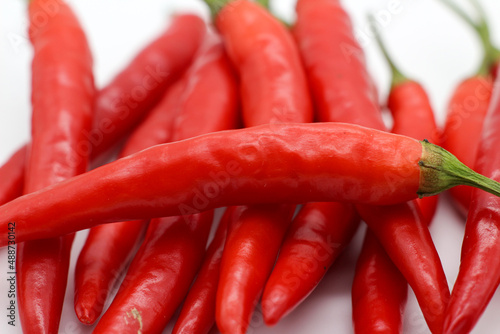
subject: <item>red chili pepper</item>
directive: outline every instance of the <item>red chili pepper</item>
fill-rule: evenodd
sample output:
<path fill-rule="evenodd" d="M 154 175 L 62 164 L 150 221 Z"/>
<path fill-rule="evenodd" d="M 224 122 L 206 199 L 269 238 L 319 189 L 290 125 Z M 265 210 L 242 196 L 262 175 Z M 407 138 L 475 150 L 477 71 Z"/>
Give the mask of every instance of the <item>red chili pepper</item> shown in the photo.
<path fill-rule="evenodd" d="M 293 203 L 337 201 L 383 205 L 405 202 L 420 196 L 435 194 L 456 185 L 466 183 L 500 195 L 500 184 L 471 171 L 448 152 L 435 145 L 410 138 L 349 124 L 314 123 L 310 124 L 278 124 L 218 132 L 173 143 L 156 146 L 100 167 L 76 177 L 32 194 L 25 195 L 0 207 L 0 240 L 7 240 L 7 227 L 9 222 L 16 222 L 16 239 L 20 241 L 58 236 L 105 223 L 172 215 L 233 205 L 276 203 Z M 403 176 L 390 180 L 386 179 L 387 175 Z"/>
<path fill-rule="evenodd" d="M 217 228 L 216 233 L 207 250 L 204 261 L 190 290 L 185 300 L 178 318 L 172 332 L 174 334 L 201 333 L 209 333 L 215 324 L 215 308 L 217 287 L 219 282 L 220 264 L 227 234 L 227 228 L 231 221 L 234 221 L 242 207 L 229 207 L 226 210 Z"/>
<path fill-rule="evenodd" d="M 160 333 L 164 328 L 187 292 L 194 277 L 202 261 L 213 215 L 212 210 L 189 216 L 182 216 L 153 219 L 149 226 L 146 238 L 131 264 L 115 298 L 94 329 L 93 333 Z"/>
<path fill-rule="evenodd" d="M 167 30 L 155 40 L 145 47 L 131 62 L 127 67 L 123 70 L 105 87 L 99 93 L 96 100 L 94 121 L 92 130 L 88 135 L 88 139 L 93 146 L 91 152 L 93 158 L 110 148 L 118 139 L 122 138 L 134 128 L 151 108 L 161 99 L 167 87 L 177 79 L 188 66 L 203 38 L 205 31 L 205 23 L 196 15 L 180 15 L 175 17 Z"/>
<path fill-rule="evenodd" d="M 295 207 L 286 204 L 281 206 L 271 205 L 264 205 L 256 207 L 241 207 L 238 212 L 240 216 L 233 220 L 228 228 L 228 234 L 221 261 L 219 281 L 216 298 L 216 322 L 221 333 L 246 333 L 253 312 L 269 274 L 272 269 L 284 235 L 293 215 Z M 256 261 L 257 255 L 261 255 L 261 262 Z M 274 257 L 266 256 L 267 252 L 275 255 Z"/>
<path fill-rule="evenodd" d="M 500 204 L 496 198 L 484 195 L 480 192 L 473 192 L 466 225 L 461 257 L 461 261 L 459 273 L 453 289 L 444 327 L 444 333 L 467 333 L 471 331 L 499 285 L 500 279 L 500 263 L 497 259 L 500 255 L 500 230 L 498 212 Z M 500 125 L 500 108 L 498 96 L 500 96 L 499 86 L 496 85 L 484 123 L 475 166 L 493 178 L 498 179 L 498 170 L 499 160 L 498 147 L 500 140 L 498 129 Z"/>
<path fill-rule="evenodd" d="M 371 231 L 367 230 L 361 252 L 357 261 L 352 290 L 353 323 L 355 333 L 401 333 L 402 327 L 402 315 L 405 308 L 407 296 L 407 282 L 398 269 L 393 263 L 380 243 Z"/>
<path fill-rule="evenodd" d="M 0 168 L 0 178 L 2 181 L 0 184 L 0 205 L 8 202 L 22 195 L 24 184 L 24 168 L 27 156 L 27 147 L 23 146 L 14 153 Z"/>
<path fill-rule="evenodd" d="M 297 306 L 311 293 L 326 273 L 328 269 L 352 238 L 359 224 L 359 218 L 353 206 L 342 203 L 306 203 L 293 221 L 281 248 L 277 262 L 266 284 L 261 302 L 264 319 L 267 325 L 273 325 Z"/>
<path fill-rule="evenodd" d="M 283 25 L 263 8 L 257 4 L 244 0 L 230 2 L 218 12 L 215 19 L 217 27 L 224 39 L 227 50 L 240 76 L 243 121 L 246 128 L 265 124 L 310 122 L 314 118 L 306 78 L 298 51 L 291 35 Z M 296 206 L 290 205 L 268 206 L 246 206 L 241 213 L 242 222 L 236 221 L 230 226 L 240 226 L 229 234 L 223 254 L 216 306 L 216 321 L 219 329 L 225 333 L 236 333 L 245 332 L 257 302 L 275 262 L 284 236 L 289 225 Z"/>
<path fill-rule="evenodd" d="M 82 173 L 87 170 L 88 152 L 81 151 L 81 145 L 87 143 L 84 133 L 90 130 L 95 91 L 92 70 L 92 56 L 84 33 L 74 13 L 66 3 L 59 1 L 55 3 L 50 16 L 46 15 L 46 5 L 44 1 L 31 0 L 28 8 L 30 27 L 29 33 L 34 50 L 32 65 L 32 139 L 27 166 L 24 192 L 30 193 Z M 38 240 L 20 243 L 17 248 L 17 270 L 10 269 L 17 272 L 17 292 L 20 319 L 23 331 L 30 333 L 57 333 L 64 300 L 70 256 L 70 252 L 74 234 L 58 238 Z M 40 23 L 40 13 L 45 14 L 46 20 Z"/>
<path fill-rule="evenodd" d="M 182 78 L 168 92 L 164 98 L 129 139 L 121 155 L 126 156 L 160 143 L 184 139 L 195 135 L 234 128 L 236 124 L 237 95 L 235 78 L 219 38 L 210 33 L 206 38 L 192 65 Z M 98 227 L 91 230 L 87 241 L 80 255 L 76 270 L 75 299 L 75 309 L 80 320 L 86 323 L 93 323 L 100 314 L 108 291 L 113 282 L 122 270 L 134 248 L 140 240 L 148 221 L 137 221 Z M 214 83 L 217 83 L 217 88 L 214 92 Z"/>
<path fill-rule="evenodd" d="M 481 135 L 481 131 L 491 97 L 491 93 L 493 89 L 493 82 L 491 78 L 482 75 L 478 75 L 466 79 L 459 84 L 455 90 L 449 102 L 448 107 L 445 126 L 443 132 L 443 147 L 456 155 L 458 159 L 468 166 L 474 166 Z M 456 206 L 462 214 L 466 215 L 470 204 L 472 188 L 465 186 L 461 186 L 450 189 L 450 193 Z"/>

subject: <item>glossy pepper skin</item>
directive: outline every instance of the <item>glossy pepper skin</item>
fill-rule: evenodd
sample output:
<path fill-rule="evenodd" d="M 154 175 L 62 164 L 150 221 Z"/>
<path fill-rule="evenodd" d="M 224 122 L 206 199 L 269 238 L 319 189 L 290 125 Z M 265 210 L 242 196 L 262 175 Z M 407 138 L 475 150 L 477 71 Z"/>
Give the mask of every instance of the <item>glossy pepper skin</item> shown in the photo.
<path fill-rule="evenodd" d="M 349 124 L 314 123 L 310 124 L 279 124 L 213 133 L 177 142 L 155 146 L 32 194 L 25 195 L 0 207 L 0 231 L 7 241 L 6 231 L 9 222 L 16 222 L 16 238 L 20 241 L 62 235 L 104 223 L 182 214 L 231 205 L 338 201 L 383 205 L 399 203 L 416 198 L 418 192 L 423 196 L 434 194 L 457 184 L 470 183 L 498 194 L 498 184 L 478 174 L 468 177 L 472 171 L 462 165 L 451 155 L 437 146 L 407 137 Z M 392 179 L 388 187 L 387 173 L 405 176 Z M 86 209 L 80 210 L 83 202 Z M 71 224 L 64 223 L 71 218 Z"/>
<path fill-rule="evenodd" d="M 87 171 L 88 152 L 83 149 L 88 144 L 84 133 L 90 130 L 95 93 L 92 69 L 92 56 L 84 33 L 74 13 L 66 3 L 58 1 L 53 5 L 53 15 L 46 16 L 46 5 L 44 1 L 34 0 L 29 3 L 28 11 L 30 27 L 29 36 L 34 49 L 32 64 L 32 141 L 29 151 L 25 180 L 24 193 L 30 193 Z M 71 247 L 74 234 L 61 237 L 20 243 L 17 247 L 17 294 L 20 320 L 24 333 L 57 333 L 65 294 Z M 39 20 L 42 13 L 48 18 L 42 25 Z"/>
<path fill-rule="evenodd" d="M 318 115 L 318 120 L 324 122 L 347 122 L 365 126 L 380 130 L 385 130 L 376 96 L 374 95 L 373 84 L 366 69 L 364 54 L 355 38 L 349 17 L 338 0 L 299 0 L 296 7 L 297 21 L 293 29 L 294 35 L 298 43 L 307 72 Z M 378 218 L 376 214 L 369 214 L 371 208 L 357 208 L 365 213 L 362 216 L 370 228 L 378 230 L 377 237 L 386 243 L 382 245 L 395 254 L 387 253 L 391 258 L 400 262 L 394 262 L 405 276 L 419 275 L 428 285 L 413 285 L 419 300 L 427 299 L 430 293 L 436 304 L 440 305 L 442 315 L 449 296 L 448 288 L 442 289 L 446 284 L 446 279 L 437 253 L 434 248 L 428 231 L 424 233 L 426 226 L 419 218 L 412 204 L 401 203 L 391 208 L 379 208 L 373 208 L 373 212 L 380 211 L 388 221 L 387 223 Z M 413 238 L 402 240 L 397 244 L 402 248 L 395 248 L 391 239 L 383 237 L 387 234 L 403 239 L 404 235 L 392 234 L 386 227 L 399 228 L 395 221 L 405 222 L 408 231 L 413 231 Z M 441 275 L 434 275 L 428 280 L 425 272 L 417 272 L 411 264 L 410 260 L 400 261 L 406 257 L 402 254 L 415 257 L 413 259 L 426 263 L 432 272 L 440 272 Z M 410 245 L 420 243 L 421 248 L 429 252 L 426 256 L 417 257 Z M 387 173 L 387 179 L 398 179 L 405 176 Z M 425 318 L 432 318 L 433 314 L 428 313 Z M 395 308 L 400 308 L 398 302 Z M 432 325 L 437 328 L 440 324 Z"/>
<path fill-rule="evenodd" d="M 219 38 L 213 34 L 207 35 L 191 66 L 181 79 L 171 87 L 163 99 L 150 113 L 145 120 L 129 139 L 121 155 L 126 156 L 151 146 L 209 132 L 230 129 L 236 126 L 237 108 L 238 104 L 236 86 L 236 80 Z M 87 323 L 93 323 L 101 313 L 104 300 L 103 295 L 126 263 L 146 226 L 146 222 L 127 222 L 122 224 L 115 224 L 100 226 L 90 231 L 89 238 L 81 253 L 77 268 L 75 289 L 77 289 L 75 307 L 80 319 Z M 218 88 L 213 91 L 215 82 Z"/>
<path fill-rule="evenodd" d="M 352 288 L 352 301 L 353 323 L 355 333 L 392 333 L 397 334 L 402 332 L 402 320 L 407 298 L 407 283 L 405 279 L 389 257 L 379 241 L 371 231 L 367 230 L 359 257 L 356 264 L 356 268 Z"/>
<path fill-rule="evenodd" d="M 294 219 L 283 243 L 275 266 L 266 284 L 261 301 L 265 324 L 273 325 L 299 305 L 316 287 L 334 261 L 347 245 L 356 231 L 360 221 L 354 206 L 343 203 L 327 202 L 305 204 Z"/>
<path fill-rule="evenodd" d="M 138 220 L 97 226 L 90 230 L 86 241 L 79 255 L 75 270 L 75 300 L 74 304 L 76 315 L 81 322 L 92 325 L 100 315 L 109 292 L 114 282 L 121 274 L 125 266 L 130 259 L 134 251 L 142 240 L 149 220 Z M 172 128 L 176 114 L 176 109 L 183 87 L 178 81 L 168 89 L 164 98 L 159 102 L 130 136 L 120 155 L 124 157 L 157 144 L 168 142 L 172 135 Z"/>
<path fill-rule="evenodd" d="M 91 153 L 94 157 L 110 148 L 118 139 L 123 137 L 136 126 L 145 115 L 162 97 L 167 87 L 175 81 L 189 65 L 205 34 L 205 24 L 198 16 L 186 14 L 173 17 L 172 22 L 166 31 L 148 45 L 105 87 L 99 93 L 96 100 L 94 121 L 91 133 L 87 136 L 94 147 Z"/>
<path fill-rule="evenodd" d="M 240 207 L 228 207 L 224 213 L 220 221 L 215 235 L 206 252 L 204 260 L 195 280 L 188 293 L 184 302 L 178 318 L 172 332 L 174 334 L 186 334 L 191 333 L 208 334 L 215 324 L 215 308 L 217 287 L 219 281 L 220 265 L 225 242 L 226 241 L 228 225 L 239 215 L 238 211 Z"/>
<path fill-rule="evenodd" d="M 243 124 L 248 127 L 266 124 L 311 122 L 313 118 L 313 111 L 306 79 L 298 51 L 291 35 L 284 26 L 261 6 L 246 0 L 239 0 L 231 2 L 220 10 L 215 19 L 216 25 L 224 39 L 226 47 L 240 78 Z M 242 222 L 236 220 L 231 226 L 242 226 L 229 234 L 223 255 L 216 306 L 216 320 L 218 328 L 224 333 L 244 333 L 276 259 L 281 244 L 295 209 L 294 205 L 267 206 L 248 206 L 242 209 L 241 216 Z"/>
<path fill-rule="evenodd" d="M 150 224 L 144 241 L 129 268 L 123 282 L 112 303 L 99 321 L 92 333 L 161 333 L 179 304 L 181 303 L 190 286 L 192 280 L 186 277 L 194 277 L 202 261 L 209 232 L 213 217 L 213 211 L 209 211 L 185 217 L 179 216 L 153 219 Z"/>
<path fill-rule="evenodd" d="M 0 205 L 9 202 L 9 201 L 22 195 L 24 186 L 24 167 L 26 163 L 27 155 L 27 146 L 23 146 L 15 152 L 0 168 L 0 178 L 2 181 L 0 184 Z"/>
<path fill-rule="evenodd" d="M 499 211 L 500 203 L 497 199 L 478 192 L 472 192 L 462 248 L 460 268 L 452 293 L 451 299 L 447 310 L 444 333 L 467 333 L 472 330 L 500 283 L 500 262 L 498 258 L 500 254 L 500 241 Z M 492 94 L 491 102 L 484 121 L 475 166 L 491 177 L 497 179 L 499 174 L 498 165 L 500 157 L 498 153 L 498 145 L 500 141 L 498 130 L 500 123 L 500 105 L 499 100 L 500 92 L 496 86 Z"/>
<path fill-rule="evenodd" d="M 292 37 L 285 27 L 261 6 L 247 0 L 234 0 L 222 8 L 215 18 L 215 23 L 218 30 L 223 37 L 228 54 L 235 66 L 240 78 L 240 91 L 243 113 L 243 121 L 246 126 L 253 126 L 271 123 L 296 122 L 306 123 L 312 121 L 312 107 L 307 84 L 307 79 L 302 66 L 300 57 Z"/>
<path fill-rule="evenodd" d="M 489 76 L 477 75 L 466 79 L 459 84 L 455 89 L 448 105 L 445 126 L 443 130 L 443 147 L 455 155 L 468 166 L 474 167 L 481 136 L 481 132 L 490 101 L 493 88 L 493 81 Z M 455 205 L 464 216 L 466 216 L 471 199 L 472 188 L 465 186 L 459 186 L 449 190 L 454 201 Z"/>

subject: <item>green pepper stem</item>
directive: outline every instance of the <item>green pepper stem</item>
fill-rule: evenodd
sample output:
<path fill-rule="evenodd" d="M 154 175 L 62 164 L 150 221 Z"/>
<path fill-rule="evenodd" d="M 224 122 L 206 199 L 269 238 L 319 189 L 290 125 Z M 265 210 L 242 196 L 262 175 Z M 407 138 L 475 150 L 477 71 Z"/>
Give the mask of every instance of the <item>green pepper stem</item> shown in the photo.
<path fill-rule="evenodd" d="M 476 22 L 453 2 L 449 0 L 437 0 L 446 6 L 472 28 L 477 34 L 480 39 L 485 54 L 482 62 L 476 74 L 484 75 L 488 75 L 491 69 L 500 58 L 500 50 L 494 47 L 491 41 L 489 26 L 487 23 L 486 15 L 484 10 L 477 0 L 469 0 L 479 15 L 479 22 Z"/>
<path fill-rule="evenodd" d="M 441 147 L 430 143 L 425 140 L 421 142 L 423 149 L 422 157 L 419 163 L 421 170 L 421 176 L 420 187 L 417 193 L 420 198 L 437 194 L 452 187 L 460 185 L 465 185 L 475 187 L 481 189 L 497 196 L 500 196 L 500 183 L 489 178 L 474 171 L 462 163 L 453 155 Z"/>
<path fill-rule="evenodd" d="M 257 0 L 256 2 L 263 6 L 265 8 L 269 10 L 270 8 L 270 1 L 268 0 Z"/>
<path fill-rule="evenodd" d="M 210 9 L 212 16 L 212 17 L 216 17 L 219 11 L 232 0 L 204 0 L 207 5 Z"/>
<path fill-rule="evenodd" d="M 370 24 L 375 37 L 375 39 L 387 62 L 391 70 L 391 76 L 392 74 L 391 83 L 391 87 L 393 88 L 405 82 L 410 81 L 399 69 L 395 64 L 392 58 L 389 54 L 386 47 L 381 38 L 379 31 L 377 27 L 377 23 L 375 19 L 372 15 L 368 15 L 368 20 Z"/>

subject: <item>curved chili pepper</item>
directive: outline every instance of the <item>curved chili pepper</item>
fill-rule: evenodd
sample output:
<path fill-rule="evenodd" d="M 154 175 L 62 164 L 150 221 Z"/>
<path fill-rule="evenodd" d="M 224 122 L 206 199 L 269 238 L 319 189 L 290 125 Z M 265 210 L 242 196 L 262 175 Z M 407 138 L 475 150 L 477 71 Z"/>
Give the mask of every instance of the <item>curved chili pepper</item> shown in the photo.
<path fill-rule="evenodd" d="M 208 34 L 192 65 L 181 79 L 171 88 L 163 99 L 130 138 L 122 152 L 123 157 L 157 144 L 183 139 L 204 133 L 234 128 L 236 124 L 237 95 L 235 78 L 225 53 L 220 39 L 213 34 Z M 120 272 L 140 239 L 147 222 L 128 222 L 121 224 L 112 224 L 108 226 L 100 226 L 90 231 L 88 240 L 83 248 L 76 268 L 75 301 L 75 309 L 80 320 L 86 323 L 93 323 L 100 314 L 109 288 Z M 217 91 L 213 91 L 214 83 L 217 83 Z"/>
<path fill-rule="evenodd" d="M 480 192 L 473 192 L 466 225 L 461 257 L 461 261 L 459 273 L 453 289 L 444 327 L 444 333 L 468 333 L 473 328 L 500 283 L 500 263 L 498 259 L 500 252 L 499 202 L 495 197 L 486 196 Z M 498 179 L 499 154 L 498 147 L 500 140 L 498 129 L 500 125 L 500 106 L 498 96 L 500 96 L 499 86 L 497 85 L 494 90 L 492 99 L 484 123 L 475 166 L 493 178 Z"/>
<path fill-rule="evenodd" d="M 245 334 L 249 325 L 252 314 L 257 303 L 263 287 L 275 262 L 283 237 L 294 213 L 295 207 L 285 204 L 280 206 L 272 205 L 263 205 L 256 207 L 240 207 L 238 218 L 232 221 L 228 228 L 228 234 L 221 260 L 220 274 L 216 298 L 216 320 L 219 330 L 223 333 Z M 257 255 L 261 255 L 261 261 L 257 264 L 256 259 Z M 264 255 L 268 252 L 275 256 Z"/>
<path fill-rule="evenodd" d="M 27 147 L 23 146 L 14 153 L 0 168 L 0 178 L 2 181 L 0 184 L 0 205 L 8 202 L 22 195 L 24 184 L 24 168 L 27 157 Z"/>
<path fill-rule="evenodd" d="M 87 143 L 84 133 L 90 130 L 95 91 L 92 70 L 92 56 L 84 33 L 74 13 L 66 3 L 60 1 L 55 4 L 56 8 L 44 24 L 39 25 L 39 15 L 47 10 L 45 1 L 33 0 L 29 3 L 30 38 L 34 51 L 32 66 L 32 139 L 25 178 L 25 192 L 30 193 L 87 171 L 88 153 L 81 150 L 81 145 Z M 17 250 L 17 275 L 19 314 L 23 331 L 30 333 L 57 333 L 64 300 L 70 256 L 70 252 L 74 234 L 58 238 L 35 240 L 19 244 Z"/>
<path fill-rule="evenodd" d="M 204 261 L 190 290 L 185 300 L 178 318 L 172 332 L 173 334 L 188 333 L 209 333 L 212 328 L 215 324 L 215 309 L 217 288 L 219 280 L 220 264 L 227 234 L 228 225 L 239 215 L 238 211 L 240 207 L 228 207 L 218 225 L 216 233 L 207 250 Z"/>
<path fill-rule="evenodd" d="M 311 122 L 314 117 L 306 79 L 298 51 L 291 35 L 281 23 L 259 5 L 244 0 L 233 1 L 218 12 L 215 19 L 216 25 L 224 39 L 227 50 L 240 76 L 243 121 L 246 128 L 264 124 Z M 219 329 L 225 333 L 236 333 L 245 332 L 257 302 L 275 262 L 284 236 L 289 226 L 295 207 L 291 205 L 269 206 L 246 206 L 241 213 L 242 222 L 236 220 L 232 225 L 240 227 L 229 234 L 223 254 L 216 305 L 216 321 Z"/>
<path fill-rule="evenodd" d="M 204 23 L 198 16 L 186 14 L 174 17 L 168 29 L 154 41 L 149 44 L 105 87 L 99 93 L 96 99 L 94 121 L 92 132 L 88 134 L 88 139 L 93 146 L 91 152 L 93 158 L 110 148 L 120 138 L 126 135 L 162 97 L 167 87 L 177 79 L 188 66 L 202 40 L 206 29 Z"/>
<path fill-rule="evenodd" d="M 266 284 L 261 301 L 265 324 L 273 325 L 292 310 L 312 292 L 335 260 L 352 238 L 359 224 L 359 217 L 356 212 L 353 205 L 347 205 L 343 203 L 322 202 L 305 204 L 294 219 L 281 248 L 277 262 Z"/>
<path fill-rule="evenodd" d="M 158 145 L 128 157 L 120 159 L 32 194 L 25 195 L 0 207 L 0 240 L 6 240 L 8 222 L 16 222 L 16 239 L 20 241 L 57 236 L 88 228 L 103 223 L 193 213 L 197 211 L 232 205 L 276 203 L 293 203 L 337 201 L 383 205 L 405 202 L 420 196 L 429 196 L 459 184 L 469 184 L 500 195 L 500 184 L 474 172 L 462 164 L 452 155 L 438 146 L 407 137 L 349 124 L 312 123 L 308 124 L 279 124 L 213 133 L 169 144 Z"/>
<path fill-rule="evenodd" d="M 94 329 L 93 333 L 160 333 L 166 325 L 174 312 L 183 299 L 189 288 L 193 278 L 202 262 L 213 216 L 212 210 L 200 214 L 154 219 L 150 223 L 145 240 L 131 264 L 115 298 Z"/>
<path fill-rule="evenodd" d="M 355 333 L 401 333 L 402 325 L 402 316 L 405 308 L 407 297 L 407 282 L 398 269 L 393 263 L 380 243 L 371 231 L 367 229 L 361 252 L 357 261 L 352 289 L 353 324 Z"/>

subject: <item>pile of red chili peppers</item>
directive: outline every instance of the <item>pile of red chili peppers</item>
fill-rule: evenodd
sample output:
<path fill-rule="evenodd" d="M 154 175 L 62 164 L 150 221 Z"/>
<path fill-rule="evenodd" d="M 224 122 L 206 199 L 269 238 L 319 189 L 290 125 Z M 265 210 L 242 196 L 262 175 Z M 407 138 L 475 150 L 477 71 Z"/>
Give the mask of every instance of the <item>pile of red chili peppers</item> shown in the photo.
<path fill-rule="evenodd" d="M 63 0 L 30 0 L 27 9 L 30 41 L 33 49 L 31 97 L 32 107 L 31 140 L 0 167 L 0 245 L 6 247 L 15 291 L 8 319 L 27 333 L 58 333 L 65 298 L 74 298 L 75 318 L 96 333 L 162 333 L 170 322 L 175 334 L 250 334 L 256 314 L 261 314 L 265 324 L 271 327 L 300 308 L 357 233 L 365 235 L 352 275 L 351 310 L 354 333 L 403 333 L 404 312 L 411 287 L 430 333 L 463 334 L 471 332 L 500 283 L 500 83 L 497 74 L 500 51 L 493 45 L 483 9 L 477 1 L 471 1 L 477 13 L 471 17 L 451 0 L 440 0 L 478 35 L 484 55 L 476 73 L 460 82 L 451 96 L 444 128 L 438 126 L 425 88 L 398 69 L 377 30 L 377 19 L 369 19 L 374 36 L 389 66 L 392 80 L 388 100 L 380 103 L 378 89 L 368 71 L 364 53 L 356 38 L 349 15 L 339 0 L 297 0 L 295 22 L 286 24 L 271 13 L 268 1 L 236 0 L 204 0 L 213 15 L 210 23 L 193 14 L 177 14 L 162 33 L 146 45 L 105 87 L 95 88 L 92 53 L 84 31 L 71 6 Z M 438 194 L 446 190 L 466 222 L 459 274 L 450 287 L 429 229 L 438 205 Z M 90 229 L 75 266 L 73 296 L 66 292 L 75 232 Z M 384 107 L 390 111 L 392 122 L 389 130 L 381 117 Z"/>

